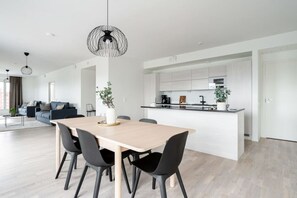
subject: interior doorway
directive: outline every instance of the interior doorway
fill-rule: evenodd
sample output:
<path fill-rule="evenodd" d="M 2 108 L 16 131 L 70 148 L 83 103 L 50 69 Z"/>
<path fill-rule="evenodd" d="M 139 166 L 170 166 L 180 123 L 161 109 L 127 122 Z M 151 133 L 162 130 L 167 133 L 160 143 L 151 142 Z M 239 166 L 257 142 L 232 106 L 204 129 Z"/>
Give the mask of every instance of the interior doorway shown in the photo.
<path fill-rule="evenodd" d="M 285 140 L 293 141 L 297 141 L 297 94 L 296 90 L 297 80 L 296 76 L 297 72 L 297 49 L 290 49 L 263 54 L 263 88 L 262 123 L 262 137 L 266 137 Z"/>
<path fill-rule="evenodd" d="M 87 115 L 87 105 L 91 105 L 90 104 L 95 108 L 96 108 L 96 66 L 90 66 L 92 67 L 83 68 L 81 71 L 81 114 Z"/>

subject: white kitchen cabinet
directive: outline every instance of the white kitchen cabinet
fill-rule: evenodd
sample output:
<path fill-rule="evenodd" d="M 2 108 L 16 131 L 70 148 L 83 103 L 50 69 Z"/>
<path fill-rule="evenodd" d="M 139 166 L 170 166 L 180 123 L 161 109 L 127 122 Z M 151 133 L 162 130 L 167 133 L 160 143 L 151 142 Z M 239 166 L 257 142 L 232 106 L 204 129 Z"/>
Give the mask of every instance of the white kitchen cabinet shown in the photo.
<path fill-rule="evenodd" d="M 173 90 L 171 88 L 171 84 L 173 83 L 169 82 L 160 82 L 160 91 L 169 91 Z"/>
<path fill-rule="evenodd" d="M 168 82 L 172 81 L 172 76 L 171 78 L 172 74 L 173 73 L 160 73 L 160 80 L 161 84 L 163 82 Z"/>
<path fill-rule="evenodd" d="M 213 77 L 226 76 L 226 67 L 224 64 L 223 66 L 219 66 L 211 67 L 208 68 L 208 75 L 209 77 Z"/>
<path fill-rule="evenodd" d="M 251 61 L 247 60 L 245 61 L 235 62 L 228 65 L 227 68 L 227 75 L 228 79 L 227 82 L 227 88 L 231 90 L 231 94 L 228 98 L 228 102 L 230 106 L 229 108 L 240 109 L 238 108 L 243 108 L 245 109 L 244 113 L 245 127 L 245 134 L 247 134 L 251 135 L 252 129 L 252 81 L 251 83 L 252 75 Z"/>
<path fill-rule="evenodd" d="M 193 69 L 191 73 L 192 80 L 195 79 L 204 79 L 208 78 L 208 68 L 202 68 L 198 69 Z"/>
<path fill-rule="evenodd" d="M 182 81 L 191 80 L 191 70 L 184 70 L 186 71 L 182 71 L 172 72 L 171 75 L 171 81 Z"/>
<path fill-rule="evenodd" d="M 188 81 L 177 81 L 171 82 L 171 90 L 174 91 L 184 91 L 191 90 L 191 80 L 186 80 Z"/>
<path fill-rule="evenodd" d="M 191 89 L 194 90 L 198 90 L 209 89 L 208 80 L 208 78 L 204 79 L 202 79 L 192 80 L 192 84 Z"/>

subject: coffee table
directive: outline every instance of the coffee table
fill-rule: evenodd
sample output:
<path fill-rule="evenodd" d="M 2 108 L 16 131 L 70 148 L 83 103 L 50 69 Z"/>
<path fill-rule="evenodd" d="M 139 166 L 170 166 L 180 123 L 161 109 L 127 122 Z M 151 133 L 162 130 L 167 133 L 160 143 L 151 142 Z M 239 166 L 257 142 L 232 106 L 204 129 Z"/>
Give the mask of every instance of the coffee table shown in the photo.
<path fill-rule="evenodd" d="M 5 125 L 6 129 L 8 125 L 7 124 L 7 119 L 10 118 L 17 118 L 15 119 L 20 118 L 20 123 L 21 121 L 20 125 L 24 126 L 24 122 L 25 118 L 24 120 L 25 116 L 20 114 L 16 114 L 15 116 L 12 116 L 9 114 L 5 115 L 2 116 L 5 118 Z"/>

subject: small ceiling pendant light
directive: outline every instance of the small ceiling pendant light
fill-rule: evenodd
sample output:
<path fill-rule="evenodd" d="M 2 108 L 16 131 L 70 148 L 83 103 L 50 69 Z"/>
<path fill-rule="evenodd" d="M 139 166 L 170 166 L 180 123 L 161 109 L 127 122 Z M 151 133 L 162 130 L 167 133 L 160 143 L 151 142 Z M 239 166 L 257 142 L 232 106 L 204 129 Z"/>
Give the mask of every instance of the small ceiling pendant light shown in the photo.
<path fill-rule="evenodd" d="M 28 65 L 28 57 L 29 53 L 28 52 L 24 52 L 24 53 L 26 57 L 26 65 L 21 68 L 21 73 L 24 75 L 31 75 L 32 74 L 32 70 Z"/>
<path fill-rule="evenodd" d="M 127 39 L 122 31 L 115 27 L 109 25 L 108 11 L 108 0 L 107 1 L 107 25 L 102 25 L 95 28 L 89 33 L 87 40 L 87 45 L 89 50 L 94 54 L 98 56 L 109 57 L 115 57 L 120 56 L 126 53 L 128 47 L 128 43 Z"/>
<path fill-rule="evenodd" d="M 7 82 L 9 82 L 9 74 L 8 76 L 9 69 L 6 69 L 7 75 L 7 76 L 4 81 Z"/>

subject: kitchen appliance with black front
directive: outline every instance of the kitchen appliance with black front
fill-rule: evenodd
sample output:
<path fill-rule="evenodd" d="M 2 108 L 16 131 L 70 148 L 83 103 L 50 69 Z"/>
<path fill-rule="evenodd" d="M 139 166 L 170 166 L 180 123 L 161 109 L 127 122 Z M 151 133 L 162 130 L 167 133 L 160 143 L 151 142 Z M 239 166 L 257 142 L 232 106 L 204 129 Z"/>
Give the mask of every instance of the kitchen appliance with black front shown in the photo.
<path fill-rule="evenodd" d="M 226 84 L 226 79 L 223 75 L 222 77 L 217 77 L 209 78 L 209 89 L 216 89 L 217 87 L 222 88 L 224 88 Z"/>
<path fill-rule="evenodd" d="M 161 95 L 161 99 L 162 107 L 170 107 L 171 100 L 169 96 L 168 98 L 167 95 Z"/>

